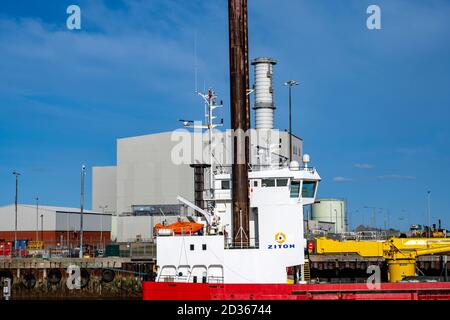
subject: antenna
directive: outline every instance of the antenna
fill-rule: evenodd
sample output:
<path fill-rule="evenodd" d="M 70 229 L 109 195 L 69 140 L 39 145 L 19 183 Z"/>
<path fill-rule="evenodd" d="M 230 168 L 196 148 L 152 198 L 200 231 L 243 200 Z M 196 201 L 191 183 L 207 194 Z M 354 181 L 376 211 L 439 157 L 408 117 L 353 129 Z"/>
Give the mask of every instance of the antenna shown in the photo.
<path fill-rule="evenodd" d="M 197 55 L 197 30 L 195 30 L 194 37 L 194 68 L 195 86 L 195 93 L 198 93 L 198 72 Z"/>
<path fill-rule="evenodd" d="M 184 123 L 183 124 L 185 128 L 202 129 L 208 130 L 209 138 L 209 144 L 210 148 L 209 153 L 211 169 L 210 170 L 210 195 L 212 200 L 213 194 L 213 189 L 214 159 L 215 159 L 214 155 L 212 139 L 212 132 L 215 127 L 223 126 L 223 120 L 219 123 L 214 123 L 214 119 L 218 117 L 214 115 L 213 111 L 217 108 L 223 107 L 222 100 L 220 103 L 222 104 L 217 104 L 217 97 L 213 88 L 209 88 L 207 93 L 197 92 L 198 95 L 204 100 L 205 114 L 205 120 L 206 120 L 204 124 L 198 125 L 189 120 L 178 120 Z"/>

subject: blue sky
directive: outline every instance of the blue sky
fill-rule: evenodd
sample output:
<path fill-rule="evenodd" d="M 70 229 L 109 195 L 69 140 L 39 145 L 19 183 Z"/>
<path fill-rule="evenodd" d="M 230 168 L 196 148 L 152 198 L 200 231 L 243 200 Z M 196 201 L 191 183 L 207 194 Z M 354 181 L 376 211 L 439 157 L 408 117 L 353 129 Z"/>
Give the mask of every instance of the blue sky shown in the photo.
<path fill-rule="evenodd" d="M 213 86 L 226 104 L 222 116 L 229 126 L 228 30 L 226 1 L 123 0 L 107 1 L 17 1 L 1 1 L 0 15 L 0 204 L 12 203 L 14 199 L 14 169 L 21 172 L 20 202 L 32 203 L 37 195 L 47 205 L 79 206 L 79 173 L 82 162 L 89 166 L 115 164 L 115 142 L 117 138 L 171 130 L 179 127 L 178 118 L 202 119 L 202 105 L 194 91 L 194 65 L 198 67 L 199 88 Z M 434 219 L 441 218 L 445 226 L 450 227 L 450 67 L 450 2 L 443 0 L 417 1 L 411 0 L 327 0 L 249 0 L 250 57 L 274 56 L 279 62 L 275 70 L 276 126 L 284 130 L 288 125 L 286 80 L 295 79 L 303 83 L 294 90 L 294 132 L 304 138 L 304 147 L 323 178 L 319 191 L 320 197 L 347 198 L 352 224 L 368 223 L 371 210 L 363 206 L 390 209 L 391 226 L 406 228 L 411 223 L 426 223 L 426 191 L 431 190 L 431 211 Z M 69 32 L 66 27 L 66 9 L 71 3 L 81 6 L 82 30 Z M 382 29 L 374 31 L 366 29 L 367 7 L 371 4 L 380 5 L 382 15 Z M 90 169 L 87 178 L 87 201 L 90 206 Z M 383 211 L 378 209 L 377 224 L 382 225 Z"/>

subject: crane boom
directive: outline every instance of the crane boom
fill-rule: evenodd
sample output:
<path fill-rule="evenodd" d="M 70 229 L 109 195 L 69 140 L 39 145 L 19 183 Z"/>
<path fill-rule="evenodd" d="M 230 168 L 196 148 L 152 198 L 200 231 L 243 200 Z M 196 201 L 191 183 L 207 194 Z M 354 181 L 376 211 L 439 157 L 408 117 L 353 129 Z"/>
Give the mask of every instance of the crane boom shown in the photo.
<path fill-rule="evenodd" d="M 317 254 L 357 254 L 363 257 L 382 257 L 386 260 L 388 267 L 388 276 L 389 282 L 396 282 L 401 281 L 405 276 L 415 276 L 415 265 L 417 257 L 421 256 L 448 253 L 450 253 L 450 238 L 442 238 L 438 239 L 434 238 L 393 238 L 383 241 L 362 241 L 352 240 L 340 241 L 322 237 L 315 240 L 315 248 Z"/>

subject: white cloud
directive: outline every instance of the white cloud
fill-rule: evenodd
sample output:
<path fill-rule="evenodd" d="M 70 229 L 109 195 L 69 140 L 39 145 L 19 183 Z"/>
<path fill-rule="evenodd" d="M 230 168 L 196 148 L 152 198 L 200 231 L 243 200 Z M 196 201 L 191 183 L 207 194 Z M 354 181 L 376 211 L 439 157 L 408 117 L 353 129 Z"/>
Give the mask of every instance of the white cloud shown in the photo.
<path fill-rule="evenodd" d="M 391 174 L 389 175 L 385 175 L 377 176 L 376 179 L 379 180 L 414 180 L 417 178 L 414 176 L 408 176 L 395 174 Z"/>
<path fill-rule="evenodd" d="M 374 168 L 374 165 L 372 165 L 365 163 L 357 163 L 353 165 L 355 166 L 353 167 L 360 169 L 370 169 Z"/>
<path fill-rule="evenodd" d="M 198 69 L 199 81 L 205 80 L 207 86 L 221 87 L 218 92 L 226 96 L 226 91 L 222 89 L 226 84 L 227 41 L 209 41 L 228 30 L 226 24 L 216 24 L 212 27 L 209 18 L 200 23 L 197 17 L 199 10 L 206 10 L 209 16 L 226 15 L 220 11 L 224 4 L 194 2 L 160 1 L 126 1 L 123 8 L 112 10 L 101 1 L 82 4 L 82 31 L 76 32 L 67 30 L 64 23 L 60 24 L 35 18 L 16 18 L 0 17 L 0 46 L 3 50 L 0 54 L 0 67 L 2 74 L 0 81 L 0 93 L 24 95 L 53 95 L 75 97 L 82 97 L 91 103 L 100 101 L 107 105 L 122 103 L 126 106 L 140 104 L 145 107 L 142 102 L 158 95 L 171 98 L 170 104 L 183 108 L 187 97 L 194 103 L 198 101 L 194 93 L 194 62 Z M 194 39 L 197 33 L 197 59 L 194 61 Z"/>
<path fill-rule="evenodd" d="M 345 177 L 337 176 L 339 177 L 334 177 L 333 180 L 334 182 L 339 183 L 344 183 L 353 181 L 353 179 Z"/>
<path fill-rule="evenodd" d="M 398 153 L 402 155 L 411 156 L 419 154 L 426 152 L 425 148 L 421 147 L 414 147 L 410 148 L 404 147 L 406 148 L 399 148 L 395 151 Z"/>

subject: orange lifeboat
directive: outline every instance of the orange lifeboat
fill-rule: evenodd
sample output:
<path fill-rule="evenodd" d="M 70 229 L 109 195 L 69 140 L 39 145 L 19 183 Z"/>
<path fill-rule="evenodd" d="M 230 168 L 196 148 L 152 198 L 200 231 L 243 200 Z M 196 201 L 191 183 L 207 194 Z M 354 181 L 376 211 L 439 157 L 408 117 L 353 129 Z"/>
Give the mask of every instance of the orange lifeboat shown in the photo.
<path fill-rule="evenodd" d="M 178 221 L 180 222 L 178 222 L 168 225 L 156 224 L 155 227 L 156 230 L 164 229 L 168 229 L 172 230 L 174 234 L 194 234 L 198 232 L 204 228 L 204 225 L 199 223 Z"/>

